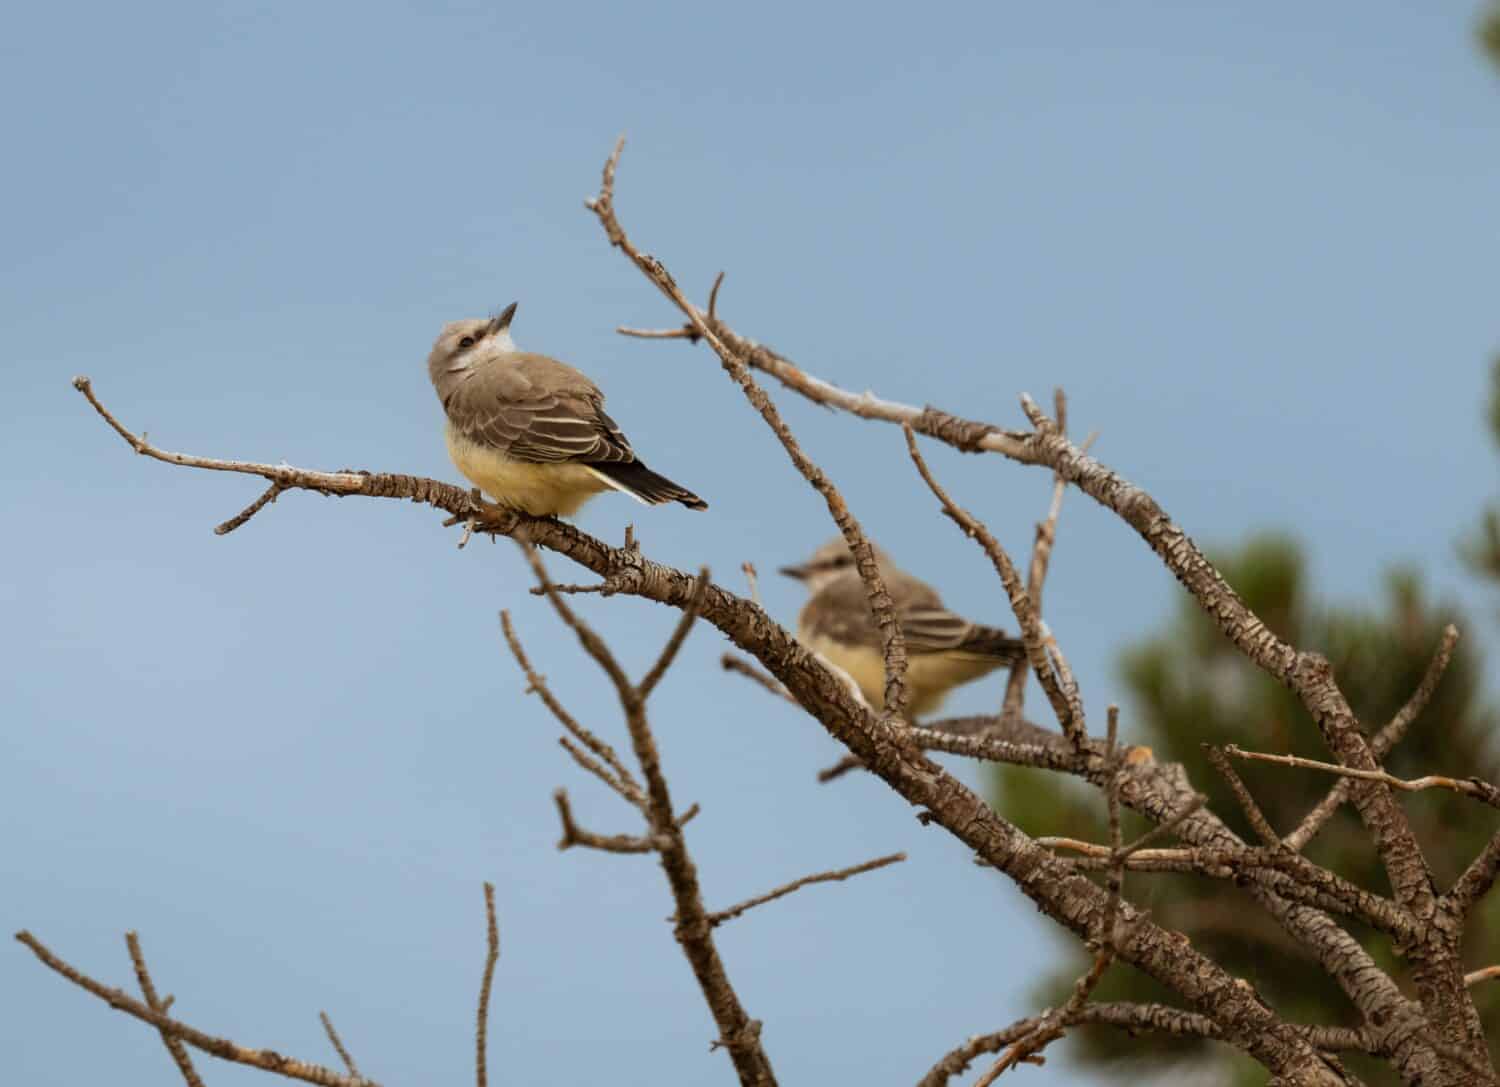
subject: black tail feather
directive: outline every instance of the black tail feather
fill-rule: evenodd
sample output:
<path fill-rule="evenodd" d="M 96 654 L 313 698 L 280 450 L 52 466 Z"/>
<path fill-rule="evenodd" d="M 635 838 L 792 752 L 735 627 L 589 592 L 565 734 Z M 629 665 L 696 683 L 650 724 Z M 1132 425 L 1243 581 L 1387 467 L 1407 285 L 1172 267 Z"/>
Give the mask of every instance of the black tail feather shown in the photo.
<path fill-rule="evenodd" d="M 691 509 L 704 510 L 708 508 L 708 504 L 691 492 L 649 469 L 638 461 L 626 462 L 602 462 L 590 464 L 591 468 L 640 498 L 653 505 L 674 501 L 679 502 Z"/>

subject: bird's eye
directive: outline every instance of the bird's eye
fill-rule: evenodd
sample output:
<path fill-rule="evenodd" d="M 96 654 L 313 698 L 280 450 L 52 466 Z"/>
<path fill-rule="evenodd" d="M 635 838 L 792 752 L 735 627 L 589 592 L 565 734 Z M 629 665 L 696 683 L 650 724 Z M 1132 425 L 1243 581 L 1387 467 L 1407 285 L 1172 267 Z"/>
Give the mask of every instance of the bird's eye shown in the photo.
<path fill-rule="evenodd" d="M 474 336 L 470 335 L 465 335 L 459 342 L 459 349 L 466 349 L 472 347 L 476 341 Z"/>

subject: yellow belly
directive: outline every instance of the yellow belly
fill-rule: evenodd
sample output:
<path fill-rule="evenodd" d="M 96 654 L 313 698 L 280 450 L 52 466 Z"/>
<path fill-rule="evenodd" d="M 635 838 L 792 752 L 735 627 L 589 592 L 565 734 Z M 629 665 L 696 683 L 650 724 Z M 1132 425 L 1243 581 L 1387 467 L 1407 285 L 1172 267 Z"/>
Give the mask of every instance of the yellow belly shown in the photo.
<path fill-rule="evenodd" d="M 448 452 L 458 470 L 483 492 L 498 503 L 537 516 L 571 516 L 590 498 L 611 488 L 602 478 L 585 466 L 574 464 L 535 464 L 515 461 L 491 448 L 479 445 L 455 433 L 450 424 L 445 431 Z"/>
<path fill-rule="evenodd" d="M 952 689 L 982 676 L 1002 666 L 1001 662 L 958 656 L 929 653 L 925 654 L 909 654 L 906 681 L 908 692 L 908 715 L 913 718 L 924 716 L 938 709 Z M 864 646 L 850 646 L 825 637 L 807 637 L 799 634 L 804 644 L 847 673 L 873 708 L 884 708 L 884 659 L 878 650 Z"/>

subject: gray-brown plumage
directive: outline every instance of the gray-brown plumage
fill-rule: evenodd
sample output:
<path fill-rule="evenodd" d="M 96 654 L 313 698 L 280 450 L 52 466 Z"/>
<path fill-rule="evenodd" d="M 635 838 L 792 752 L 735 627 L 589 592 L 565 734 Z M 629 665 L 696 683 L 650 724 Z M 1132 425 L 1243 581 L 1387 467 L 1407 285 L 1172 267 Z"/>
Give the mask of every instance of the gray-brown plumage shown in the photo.
<path fill-rule="evenodd" d="M 881 576 L 892 599 L 908 653 L 909 712 L 913 717 L 934 711 L 953 688 L 1025 659 L 1024 643 L 997 629 L 976 624 L 948 610 L 935 589 L 897 567 L 883 551 L 875 549 Z M 881 636 L 870 609 L 867 592 L 844 538 L 838 537 L 821 547 L 806 563 L 782 568 L 781 572 L 804 582 L 811 595 L 798 617 L 798 639 L 849 674 L 873 707 L 883 707 L 884 663 Z"/>
<path fill-rule="evenodd" d="M 583 373 L 555 359 L 517 349 L 508 329 L 517 307 L 514 303 L 493 319 L 456 321 L 445 326 L 428 357 L 429 374 L 447 417 L 445 434 L 450 455 L 461 472 L 494 500 L 536 516 L 571 515 L 591 497 L 613 488 L 651 505 L 675 501 L 697 510 L 708 505 L 691 492 L 647 468 L 636 457 L 626 436 L 603 409 L 604 395 Z"/>

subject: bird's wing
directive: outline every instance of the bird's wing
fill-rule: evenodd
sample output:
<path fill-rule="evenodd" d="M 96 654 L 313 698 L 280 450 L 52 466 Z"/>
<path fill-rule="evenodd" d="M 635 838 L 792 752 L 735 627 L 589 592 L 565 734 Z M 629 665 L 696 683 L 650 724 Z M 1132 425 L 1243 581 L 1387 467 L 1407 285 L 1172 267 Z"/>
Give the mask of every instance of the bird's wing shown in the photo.
<path fill-rule="evenodd" d="M 898 574 L 886 577 L 887 586 L 897 603 L 896 614 L 909 652 L 917 654 L 969 651 L 983 641 L 982 635 L 998 633 L 973 623 L 945 608 L 934 590 L 914 578 Z M 871 613 L 864 582 L 852 571 L 825 586 L 808 603 L 801 620 L 810 633 L 832 638 L 844 644 L 881 647 L 881 635 Z"/>
<path fill-rule="evenodd" d="M 519 355 L 485 365 L 455 389 L 444 404 L 450 422 L 459 433 L 474 442 L 497 449 L 511 459 L 536 463 L 582 462 L 632 462 L 635 457 L 628 440 L 602 407 L 603 395 L 584 375 L 560 362 L 540 355 Z"/>
<path fill-rule="evenodd" d="M 971 639 L 976 630 L 976 625 L 958 615 L 939 606 L 902 608 L 898 620 L 909 651 L 919 653 L 943 652 L 958 649 Z"/>

